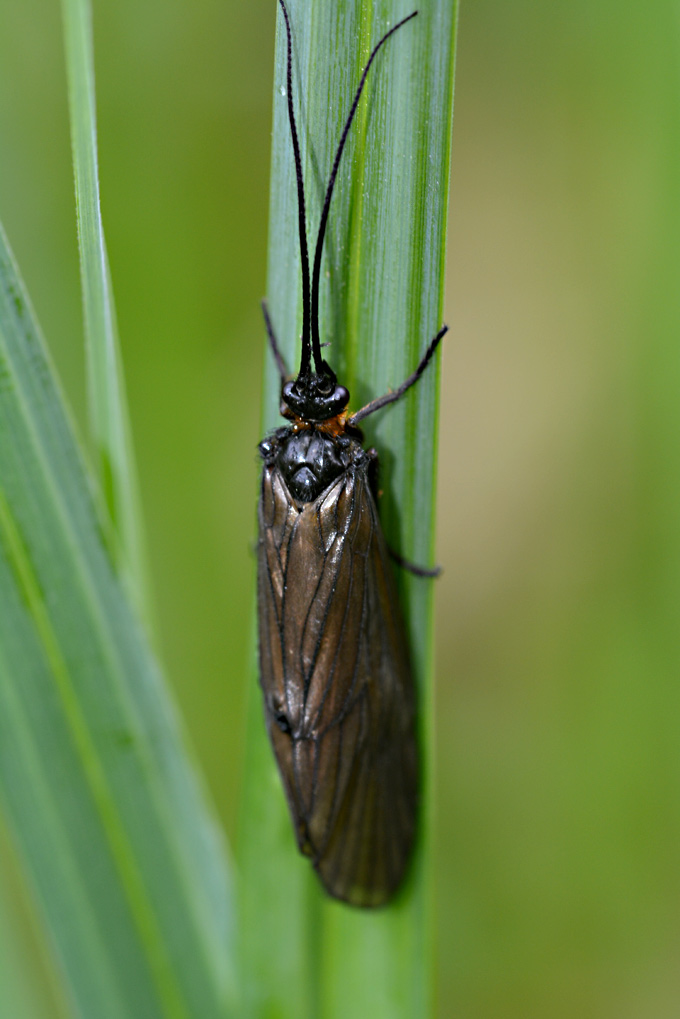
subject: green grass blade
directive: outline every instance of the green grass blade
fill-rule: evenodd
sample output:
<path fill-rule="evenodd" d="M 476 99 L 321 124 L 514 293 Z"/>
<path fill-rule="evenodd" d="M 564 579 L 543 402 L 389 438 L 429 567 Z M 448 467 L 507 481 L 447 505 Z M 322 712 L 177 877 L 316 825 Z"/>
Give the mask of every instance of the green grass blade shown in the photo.
<path fill-rule="evenodd" d="M 40 1019 L 46 1015 L 36 998 L 31 981 L 30 967 L 24 957 L 18 952 L 11 923 L 12 918 L 9 913 L 4 890 L 0 885 L 0 985 L 2 989 L 2 1004 L 0 1008 L 0 1014 L 15 1019 Z"/>
<path fill-rule="evenodd" d="M 441 323 L 453 86 L 456 4 L 448 0 L 433 0 L 387 44 L 376 62 L 341 164 L 329 224 L 322 276 L 321 334 L 331 344 L 324 353 L 352 394 L 353 408 L 399 384 L 410 372 Z M 246 924 L 253 934 L 244 963 L 262 1014 L 292 1017 L 362 1015 L 395 1018 L 429 1014 L 431 1003 L 431 742 L 432 582 L 401 573 L 399 582 L 420 692 L 422 746 L 426 773 L 420 845 L 408 884 L 392 906 L 376 913 L 356 911 L 323 898 L 307 862 L 292 851 L 293 835 L 263 733 L 261 710 L 252 710 L 249 731 L 251 745 L 241 849 L 244 865 Z M 290 0 L 293 33 L 295 98 L 302 140 L 312 251 L 325 185 L 352 95 L 372 45 L 389 26 L 412 11 L 410 4 Z M 437 369 L 435 364 L 401 403 L 366 421 L 366 440 L 378 448 L 381 459 L 381 516 L 389 544 L 414 562 L 432 563 L 434 477 L 436 458 Z M 280 15 L 276 57 L 268 283 L 271 314 L 289 368 L 296 367 L 301 318 L 294 165 L 286 113 L 284 45 Z M 264 427 L 278 425 L 279 382 L 272 359 L 266 358 Z M 283 980 L 276 954 L 284 936 L 287 956 L 297 960 L 293 980 Z"/>
<path fill-rule="evenodd" d="M 62 0 L 74 172 L 87 359 L 90 419 L 102 492 L 114 530 L 114 553 L 122 556 L 121 566 L 130 570 L 141 604 L 146 602 L 146 581 L 137 488 L 114 303 L 101 215 L 98 173 L 97 140 L 91 10 L 88 0 Z"/>
<path fill-rule="evenodd" d="M 143 633 L 129 607 L 109 557 L 87 477 L 25 293 L 4 237 L 0 232 L 0 800 L 43 915 L 76 1013 L 87 1017 L 222 1017 L 232 988 L 231 903 L 227 864 L 214 821 L 183 747 L 177 720 Z"/>
<path fill-rule="evenodd" d="M 68 1019 L 72 1014 L 47 936 L 47 932 L 25 879 L 24 873 L 13 846 L 4 816 L 0 814 L 0 984 L 2 990 L 1 1005 L 8 1003 L 6 1014 L 0 1006 L 0 1015 L 18 1019 Z"/>
<path fill-rule="evenodd" d="M 48 1014 L 47 1005 L 36 977 L 34 961 L 28 953 L 25 939 L 17 936 L 16 923 L 17 919 L 5 871 L 0 876 L 0 985 L 2 989 L 0 1005 L 0 1016 L 15 1019 L 44 1019 Z M 63 1012 L 58 1018 L 63 1019 Z M 3 834 L 0 830 L 0 841 Z"/>

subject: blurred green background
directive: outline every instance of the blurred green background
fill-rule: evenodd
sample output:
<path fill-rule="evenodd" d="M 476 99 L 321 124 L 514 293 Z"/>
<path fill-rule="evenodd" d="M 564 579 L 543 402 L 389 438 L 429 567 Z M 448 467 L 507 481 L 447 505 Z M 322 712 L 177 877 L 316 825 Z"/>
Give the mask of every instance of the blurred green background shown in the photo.
<path fill-rule="evenodd" d="M 463 0 L 459 33 L 446 318 L 453 328 L 444 352 L 438 547 L 445 573 L 437 585 L 437 876 L 439 1016 L 484 1019 L 566 1017 L 670 1019 L 680 1013 L 679 743 L 680 695 L 680 86 L 678 6 L 668 2 Z M 232 841 L 236 833 L 249 647 L 260 380 L 264 338 L 258 303 L 264 288 L 275 1 L 99 0 L 94 6 L 102 199 L 138 460 L 155 593 L 158 644 L 217 807 Z M 86 431 L 81 312 L 59 4 L 54 0 L 5 1 L 0 8 L 0 210 L 81 430 Z M 8 919 L 17 998 L 7 1016 L 60 1015 L 50 971 L 6 838 L 0 834 L 0 910 Z"/>

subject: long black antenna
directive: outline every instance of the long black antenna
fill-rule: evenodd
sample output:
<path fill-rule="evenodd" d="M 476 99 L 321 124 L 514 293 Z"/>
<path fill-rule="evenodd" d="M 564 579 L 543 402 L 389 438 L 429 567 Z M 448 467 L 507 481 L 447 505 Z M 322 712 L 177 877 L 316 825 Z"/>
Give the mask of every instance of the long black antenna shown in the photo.
<path fill-rule="evenodd" d="M 374 47 L 364 70 L 339 142 L 327 188 L 321 215 L 315 251 L 311 293 L 311 305 L 312 349 L 317 374 L 324 374 L 324 362 L 322 357 L 319 333 L 319 288 L 322 252 L 331 199 L 343 150 L 362 92 L 371 64 L 383 44 L 402 26 L 416 16 L 418 12 L 414 11 L 391 28 Z M 299 192 L 302 185 L 299 175 Z M 296 149 L 296 159 L 300 158 Z M 294 135 L 294 146 L 296 141 Z"/>
<path fill-rule="evenodd" d="M 299 375 L 306 375 L 309 371 L 311 358 L 310 337 L 310 282 L 309 261 L 306 228 L 305 199 L 300 150 L 293 105 L 292 80 L 292 46 L 290 22 L 284 0 L 279 0 L 285 21 L 287 40 L 287 105 L 295 160 L 298 203 L 298 216 L 301 262 L 303 301 L 302 348 Z"/>

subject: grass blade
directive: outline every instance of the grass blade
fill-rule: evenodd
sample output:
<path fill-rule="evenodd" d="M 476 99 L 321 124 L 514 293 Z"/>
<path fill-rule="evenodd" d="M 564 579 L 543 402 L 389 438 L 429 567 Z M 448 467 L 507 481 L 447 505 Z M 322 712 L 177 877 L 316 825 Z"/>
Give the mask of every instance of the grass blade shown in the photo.
<path fill-rule="evenodd" d="M 4 890 L 0 885 L 0 984 L 3 998 L 2 1005 L 3 1014 L 14 1019 L 40 1019 L 45 1013 L 36 997 L 32 986 L 30 968 L 25 958 L 18 952 L 11 923 L 12 918 L 8 911 Z"/>
<path fill-rule="evenodd" d="M 137 488 L 114 304 L 100 206 L 91 10 L 88 0 L 62 0 L 79 244 L 88 376 L 90 420 L 102 493 L 114 531 L 114 556 L 121 559 L 121 567 L 130 571 L 141 603 L 146 604 L 146 583 Z"/>
<path fill-rule="evenodd" d="M 357 408 L 405 379 L 441 323 L 452 104 L 456 7 L 450 0 L 434 0 L 390 41 L 376 62 L 341 164 L 327 234 L 321 307 L 321 333 L 330 346 L 324 353 L 352 394 L 351 406 Z M 421 841 L 410 881 L 395 903 L 377 914 L 357 911 L 324 899 L 306 861 L 295 855 L 289 819 L 266 742 L 259 703 L 249 722 L 250 754 L 242 835 L 245 924 L 253 934 L 243 963 L 258 1002 L 253 1014 L 332 1017 L 350 1014 L 395 1017 L 429 1014 L 431 1001 L 430 890 L 430 800 L 432 583 L 402 574 L 399 581 L 421 696 L 421 725 L 426 771 Z M 326 181 L 351 98 L 372 45 L 390 25 L 411 12 L 410 3 L 291 1 L 289 7 L 293 29 L 295 103 L 299 113 L 312 245 Z M 434 366 L 402 402 L 366 422 L 366 437 L 381 453 L 382 521 L 390 545 L 420 564 L 432 562 L 434 473 L 436 458 L 437 370 Z M 293 158 L 286 115 L 284 47 L 280 15 L 275 76 L 268 289 L 272 318 L 290 369 L 296 367 L 301 319 L 299 252 L 295 241 L 297 212 Z M 273 360 L 267 354 L 264 423 L 268 429 L 278 425 L 279 382 Z M 292 983 L 279 971 L 276 952 L 283 936 L 287 955 L 297 960 Z"/>
<path fill-rule="evenodd" d="M 63 1012 L 54 1013 L 53 1002 L 48 1004 L 41 979 L 36 979 L 35 961 L 29 953 L 25 931 L 20 932 L 23 936 L 17 936 L 17 911 L 13 893 L 12 880 L 14 875 L 3 868 L 0 878 L 0 986 L 2 990 L 2 1001 L 0 1014 L 15 1019 L 43 1019 L 52 1012 L 56 1019 L 65 1019 Z M 0 859 L 5 863 L 2 853 L 3 832 L 0 828 Z"/>
<path fill-rule="evenodd" d="M 20 856 L 38 900 L 76 1013 L 103 1019 L 134 1016 L 220 1017 L 226 1014 L 232 986 L 231 903 L 227 866 L 219 835 L 181 741 L 176 717 L 141 629 L 130 610 L 104 544 L 92 493 L 34 318 L 5 239 L 0 232 L 0 796 Z"/>

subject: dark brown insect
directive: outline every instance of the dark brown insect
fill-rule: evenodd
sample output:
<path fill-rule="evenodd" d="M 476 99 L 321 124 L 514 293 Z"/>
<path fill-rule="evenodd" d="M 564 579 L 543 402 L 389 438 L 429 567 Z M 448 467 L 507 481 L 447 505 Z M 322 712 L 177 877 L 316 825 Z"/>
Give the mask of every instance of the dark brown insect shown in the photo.
<path fill-rule="evenodd" d="M 379 906 L 388 901 L 402 880 L 415 838 L 419 779 L 415 723 L 415 692 L 390 558 L 376 510 L 377 453 L 362 448 L 358 421 L 402 396 L 420 377 L 447 328 L 439 330 L 413 374 L 397 389 L 349 415 L 349 393 L 322 357 L 317 320 L 321 255 L 331 198 L 341 156 L 371 63 L 384 42 L 417 12 L 395 25 L 375 46 L 363 73 L 339 143 L 323 205 L 310 285 L 301 158 L 292 100 L 291 29 L 284 0 L 280 0 L 287 34 L 287 91 L 289 119 L 296 166 L 303 297 L 302 356 L 297 378 L 289 382 L 267 310 L 263 305 L 269 339 L 282 379 L 282 413 L 291 423 L 266 438 L 258 447 L 264 462 L 259 505 L 258 586 L 260 674 L 268 732 L 277 759 L 301 852 L 310 857 L 328 894 L 358 906 Z"/>

